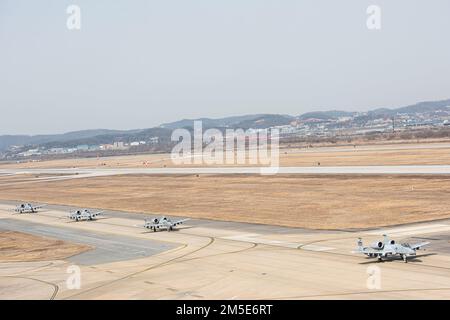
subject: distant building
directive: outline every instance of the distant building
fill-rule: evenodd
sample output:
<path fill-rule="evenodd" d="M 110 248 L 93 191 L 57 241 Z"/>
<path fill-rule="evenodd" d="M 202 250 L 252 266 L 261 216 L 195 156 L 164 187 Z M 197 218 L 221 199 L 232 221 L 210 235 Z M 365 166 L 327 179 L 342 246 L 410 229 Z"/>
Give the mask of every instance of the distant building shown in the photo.
<path fill-rule="evenodd" d="M 115 150 L 123 150 L 127 149 L 127 148 L 124 143 L 125 142 L 114 142 L 113 147 L 112 149 Z"/>
<path fill-rule="evenodd" d="M 114 145 L 110 144 L 102 144 L 104 145 L 100 145 L 100 150 L 112 150 L 114 147 Z"/>
<path fill-rule="evenodd" d="M 79 145 L 75 148 L 79 151 L 87 151 L 89 150 L 89 146 L 87 145 Z"/>
<path fill-rule="evenodd" d="M 31 149 L 29 150 L 19 154 L 19 156 L 28 157 L 35 155 L 41 155 L 41 152 L 39 152 L 39 149 Z"/>
<path fill-rule="evenodd" d="M 48 150 L 48 154 L 60 154 L 64 153 L 64 148 L 52 148 Z"/>

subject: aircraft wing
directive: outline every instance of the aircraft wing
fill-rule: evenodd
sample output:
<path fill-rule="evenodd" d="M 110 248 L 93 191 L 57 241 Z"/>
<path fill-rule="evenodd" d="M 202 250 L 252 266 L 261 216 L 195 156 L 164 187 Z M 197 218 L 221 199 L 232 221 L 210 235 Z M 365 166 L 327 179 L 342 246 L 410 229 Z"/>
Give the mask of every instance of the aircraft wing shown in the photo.
<path fill-rule="evenodd" d="M 170 225 L 163 223 L 160 223 L 156 224 L 152 224 L 151 226 L 153 227 L 165 229 L 170 228 Z"/>
<path fill-rule="evenodd" d="M 148 221 L 144 226 L 156 227 L 157 228 L 167 226 L 166 224 L 160 223 L 155 223 L 152 221 Z"/>
<path fill-rule="evenodd" d="M 93 217 L 95 217 L 99 215 L 103 214 L 104 211 L 101 211 L 93 213 L 90 215 Z"/>
<path fill-rule="evenodd" d="M 174 226 L 176 226 L 185 222 L 191 219 L 182 219 L 184 220 L 179 220 L 173 223 Z"/>
<path fill-rule="evenodd" d="M 367 247 L 365 248 L 360 249 L 362 250 L 355 251 L 359 253 L 370 254 L 378 254 L 383 253 L 383 251 L 378 249 L 375 249 Z"/>
<path fill-rule="evenodd" d="M 427 245 L 431 243 L 429 242 L 420 242 L 422 243 L 413 244 L 415 245 L 410 245 L 410 247 L 414 250 L 418 250 L 422 247 Z"/>
<path fill-rule="evenodd" d="M 392 254 L 396 253 L 391 250 L 380 249 L 376 249 L 368 247 L 366 247 L 364 248 L 358 249 L 352 252 L 355 252 L 353 253 L 371 254 L 383 255 L 386 254 Z"/>
<path fill-rule="evenodd" d="M 168 227 L 168 225 L 163 223 L 160 223 L 156 224 L 151 225 L 158 228 L 161 227 Z"/>

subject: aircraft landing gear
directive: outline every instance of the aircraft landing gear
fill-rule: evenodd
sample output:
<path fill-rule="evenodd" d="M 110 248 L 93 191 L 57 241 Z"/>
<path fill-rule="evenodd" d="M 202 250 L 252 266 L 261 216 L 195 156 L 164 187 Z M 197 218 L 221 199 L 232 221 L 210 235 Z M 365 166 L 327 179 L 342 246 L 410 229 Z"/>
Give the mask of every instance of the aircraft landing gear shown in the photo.
<path fill-rule="evenodd" d="M 402 255 L 402 257 L 405 263 L 409 262 L 407 260 L 407 255 Z"/>
<path fill-rule="evenodd" d="M 383 261 L 381 256 L 378 256 L 378 262 L 382 262 Z"/>

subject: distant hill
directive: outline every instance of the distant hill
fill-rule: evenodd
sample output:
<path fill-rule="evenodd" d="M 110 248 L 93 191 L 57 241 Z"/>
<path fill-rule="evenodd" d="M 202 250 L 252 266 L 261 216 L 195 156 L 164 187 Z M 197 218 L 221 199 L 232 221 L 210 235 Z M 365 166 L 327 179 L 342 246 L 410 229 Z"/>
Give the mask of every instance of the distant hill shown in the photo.
<path fill-rule="evenodd" d="M 445 100 L 435 101 L 420 102 L 416 104 L 398 108 L 393 109 L 385 108 L 381 108 L 370 111 L 368 113 L 373 116 L 382 116 L 384 115 L 391 116 L 395 115 L 399 113 L 408 114 L 422 113 L 431 112 L 436 112 L 440 110 L 446 110 L 450 109 L 450 99 Z"/>
<path fill-rule="evenodd" d="M 350 112 L 334 110 L 330 110 L 332 111 L 326 111 L 310 112 L 300 115 L 298 118 L 302 120 L 312 119 L 316 119 L 327 120 L 336 119 L 342 117 L 347 117 L 352 116 L 356 113 L 354 112 Z"/>
<path fill-rule="evenodd" d="M 251 114 L 253 115 L 234 116 L 214 119 L 210 118 L 183 119 L 183 120 L 162 124 L 161 127 L 170 129 L 183 128 L 192 128 L 194 124 L 194 121 L 202 121 L 203 127 L 232 127 L 244 121 L 251 121 L 261 117 L 265 115 L 259 114 Z"/>
<path fill-rule="evenodd" d="M 51 141 L 40 145 L 48 148 L 51 147 L 70 147 L 80 145 L 91 145 L 110 144 L 116 141 L 130 142 L 137 141 L 147 141 L 151 138 L 155 137 L 159 137 L 163 140 L 169 140 L 172 132 L 173 131 L 168 129 L 162 128 L 151 128 L 149 129 L 137 130 L 121 131 L 109 132 L 105 134 L 84 137 L 80 137 L 76 139 L 69 140 L 63 141 Z"/>
<path fill-rule="evenodd" d="M 111 143 L 115 141 L 121 141 L 128 142 L 142 140 L 146 141 L 152 137 L 159 137 L 163 140 L 169 140 L 172 130 L 179 128 L 183 128 L 192 129 L 195 120 L 201 120 L 204 128 L 240 128 L 244 129 L 253 128 L 267 128 L 275 126 L 286 125 L 297 119 L 301 120 L 314 119 L 330 120 L 342 117 L 354 116 L 357 112 L 352 112 L 336 110 L 318 111 L 305 113 L 297 117 L 288 115 L 274 114 L 254 114 L 213 119 L 214 118 L 185 119 L 178 121 L 162 124 L 161 126 L 154 128 L 131 130 L 111 130 L 105 129 L 85 130 L 52 135 L 37 135 L 33 136 L 21 135 L 6 135 L 0 136 L 0 151 L 5 150 L 14 145 L 25 145 L 29 146 L 38 145 L 49 147 L 55 147 L 59 146 L 68 147 L 83 144 L 94 145 Z M 397 108 L 380 108 L 368 111 L 366 115 L 358 117 L 355 121 L 362 121 L 361 119 L 384 117 L 389 116 L 393 116 L 399 113 L 405 114 L 426 113 L 438 112 L 441 110 L 450 110 L 450 99 L 447 100 L 420 102 L 416 104 Z"/>
<path fill-rule="evenodd" d="M 0 136 L 0 151 L 5 150 L 9 147 L 15 145 L 22 145 L 27 144 L 30 139 L 30 136 L 22 135 L 2 135 L 4 136 Z"/>
<path fill-rule="evenodd" d="M 450 110 L 450 99 L 445 100 L 420 102 L 416 104 L 397 108 L 380 108 L 372 110 L 367 112 L 368 118 L 373 118 L 390 116 L 394 116 L 398 114 L 406 114 L 413 115 L 417 113 L 437 112 L 441 110 Z M 297 117 L 301 120 L 314 119 L 329 120 L 336 119 L 340 117 L 349 117 L 358 113 L 356 112 L 351 112 L 336 110 L 331 110 L 327 111 L 318 111 L 305 113 Z"/>
<path fill-rule="evenodd" d="M 253 128 L 266 128 L 274 126 L 288 124 L 296 118 L 288 115 L 268 114 L 254 114 L 252 115 L 236 116 L 214 119 L 209 118 L 187 119 L 170 123 L 161 124 L 161 127 L 170 129 L 185 128 L 193 128 L 194 121 L 202 121 L 203 128 L 240 128 L 244 129 Z"/>
<path fill-rule="evenodd" d="M 235 128 L 250 129 L 248 128 L 262 129 L 269 128 L 275 126 L 289 125 L 292 121 L 296 120 L 294 116 L 273 114 L 271 115 L 262 115 L 253 119 L 244 120 L 238 123 L 233 126 Z"/>
<path fill-rule="evenodd" d="M 94 129 L 90 130 L 86 130 L 70 132 L 62 134 L 44 135 L 36 135 L 32 136 L 24 135 L 6 135 L 0 136 L 0 150 L 4 150 L 11 146 L 16 145 L 38 145 L 53 142 L 64 142 L 85 139 L 101 135 L 112 135 L 119 134 L 125 132 L 125 131 L 103 129 Z"/>

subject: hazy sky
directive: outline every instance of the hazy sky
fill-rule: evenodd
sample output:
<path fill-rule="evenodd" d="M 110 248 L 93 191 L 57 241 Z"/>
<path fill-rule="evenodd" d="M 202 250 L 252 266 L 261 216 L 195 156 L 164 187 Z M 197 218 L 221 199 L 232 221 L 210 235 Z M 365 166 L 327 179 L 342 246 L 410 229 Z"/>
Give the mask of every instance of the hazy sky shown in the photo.
<path fill-rule="evenodd" d="M 420 101 L 450 98 L 450 0 L 415 1 L 407 0 L 307 0 L 158 0 L 71 0 L 0 0 L 0 134 L 27 134 L 52 133 L 94 128 L 127 129 L 149 127 L 183 118 L 212 117 L 254 113 L 283 113 L 295 115 L 314 110 L 337 109 L 355 110 L 406 105 Z M 81 31 L 69 31 L 66 26 L 67 6 L 76 3 L 81 9 Z M 372 4 L 380 5 L 382 29 L 378 31 L 368 30 L 366 8 Z"/>

